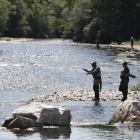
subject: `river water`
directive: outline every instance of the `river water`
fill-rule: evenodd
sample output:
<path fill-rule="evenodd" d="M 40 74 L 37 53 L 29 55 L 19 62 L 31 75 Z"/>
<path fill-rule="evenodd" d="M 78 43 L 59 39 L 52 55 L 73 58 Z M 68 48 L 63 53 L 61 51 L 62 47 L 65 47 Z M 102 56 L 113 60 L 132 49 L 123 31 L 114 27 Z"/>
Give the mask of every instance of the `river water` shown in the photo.
<path fill-rule="evenodd" d="M 139 61 L 140 57 L 139 52 L 135 50 L 118 48 L 102 47 L 98 50 L 95 45 L 78 43 L 75 43 L 70 40 L 53 39 L 49 40 L 32 40 L 26 41 L 0 42 L 0 110 L 1 114 L 0 119 L 0 126 L 5 118 L 13 111 L 23 105 L 20 101 L 23 101 L 35 97 L 56 92 L 76 90 L 92 90 L 92 75 L 86 75 L 82 68 L 92 69 L 89 62 L 96 61 L 98 66 L 100 66 L 102 72 L 103 88 L 102 90 L 118 90 L 120 80 L 119 76 L 122 69 L 121 61 L 128 61 L 130 72 L 138 77 L 135 79 L 130 79 L 129 88 L 135 85 L 140 79 L 139 73 L 140 69 L 139 67 L 140 63 Z M 60 105 L 64 105 L 71 110 L 72 119 L 70 128 L 45 128 L 41 130 L 29 130 L 17 132 L 5 131 L 0 131 L 0 140 L 28 140 L 32 139 L 36 140 L 55 139 L 65 139 L 80 140 L 101 139 L 105 140 L 112 139 L 138 139 L 140 136 L 140 125 L 124 124 L 106 125 L 120 101 L 101 101 L 99 105 L 95 106 L 93 102 L 84 102 L 80 101 L 74 102 L 53 103 L 48 103 L 46 104 Z"/>

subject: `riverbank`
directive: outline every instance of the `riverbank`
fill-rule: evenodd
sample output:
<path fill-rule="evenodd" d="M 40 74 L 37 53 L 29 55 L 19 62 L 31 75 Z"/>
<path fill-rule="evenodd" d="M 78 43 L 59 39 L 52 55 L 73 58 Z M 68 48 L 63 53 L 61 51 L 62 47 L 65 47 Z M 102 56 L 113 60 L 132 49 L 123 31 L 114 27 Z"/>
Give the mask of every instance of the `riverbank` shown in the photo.
<path fill-rule="evenodd" d="M 130 49 L 139 50 L 140 50 L 140 45 L 135 45 L 135 43 L 132 49 L 131 46 L 132 45 L 123 43 L 121 44 L 100 44 L 101 47 L 110 47 L 119 48 L 117 47 L 122 48 Z M 6 37 L 2 37 L 1 39 L 0 37 L 0 41 L 22 41 L 35 40 L 34 38 L 14 38 Z M 83 44 L 92 46 L 97 44 L 82 43 L 83 46 Z M 79 44 L 81 44 L 81 43 L 77 43 Z M 78 42 L 74 42 L 76 43 Z"/>
<path fill-rule="evenodd" d="M 33 40 L 35 39 L 25 38 L 13 38 L 7 37 L 4 37 L 0 38 L 1 43 L 3 40 L 3 42 L 10 41 L 14 41 L 12 42 L 19 41 L 26 41 Z"/>
<path fill-rule="evenodd" d="M 92 99 L 96 97 L 94 97 L 94 92 L 90 90 L 76 90 L 78 91 L 71 90 L 73 91 L 59 92 L 54 92 L 53 94 L 38 96 L 40 97 L 33 98 L 26 101 L 22 101 L 24 102 L 28 103 L 26 104 L 33 102 L 58 102 L 75 101 L 92 101 Z M 113 100 L 121 100 L 122 96 L 122 93 L 118 91 L 112 90 L 108 90 L 110 91 L 104 91 L 100 92 L 100 100 L 106 101 Z M 131 100 L 136 100 L 140 101 L 140 92 L 129 91 L 128 94 L 128 99 Z"/>
<path fill-rule="evenodd" d="M 121 48 L 128 49 L 132 50 L 130 49 L 135 50 L 140 50 L 140 46 L 138 45 L 134 45 L 132 49 L 131 46 L 132 45 L 124 44 L 119 44 L 121 45 L 117 44 L 113 45 L 115 44 L 100 44 L 101 47 L 106 47 L 106 48 L 110 47 L 115 48 Z"/>

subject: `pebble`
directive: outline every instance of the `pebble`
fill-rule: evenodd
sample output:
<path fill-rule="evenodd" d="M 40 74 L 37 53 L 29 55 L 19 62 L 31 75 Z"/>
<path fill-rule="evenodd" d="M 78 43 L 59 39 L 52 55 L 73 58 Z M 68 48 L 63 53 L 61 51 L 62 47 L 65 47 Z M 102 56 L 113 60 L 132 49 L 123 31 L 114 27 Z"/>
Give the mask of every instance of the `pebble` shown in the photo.
<path fill-rule="evenodd" d="M 73 91 L 61 92 L 56 92 L 52 94 L 46 95 L 45 95 L 31 99 L 27 101 L 24 101 L 28 103 L 33 102 L 58 102 L 75 101 L 92 101 L 93 98 L 95 98 L 94 91 L 88 90 L 76 90 L 78 91 L 71 90 Z M 103 91 L 99 93 L 100 95 L 100 99 L 104 101 L 111 100 L 121 100 L 122 98 L 122 94 L 121 92 L 116 90 L 117 91 L 113 90 L 108 90 L 110 91 Z M 135 92 L 131 91 L 129 91 L 128 95 L 128 99 L 133 100 L 140 100 L 140 91 Z"/>

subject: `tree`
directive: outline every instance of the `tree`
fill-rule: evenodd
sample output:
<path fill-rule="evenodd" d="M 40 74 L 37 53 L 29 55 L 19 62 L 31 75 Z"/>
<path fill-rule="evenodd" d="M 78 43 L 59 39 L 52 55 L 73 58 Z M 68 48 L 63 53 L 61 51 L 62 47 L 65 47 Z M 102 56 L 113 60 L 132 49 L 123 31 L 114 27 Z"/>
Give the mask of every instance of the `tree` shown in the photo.
<path fill-rule="evenodd" d="M 9 15 L 8 28 L 8 32 L 7 30 L 4 34 L 5 36 L 14 37 L 26 37 L 30 28 L 27 21 L 27 12 L 28 10 L 26 5 L 23 1 L 23 0 L 16 0 L 12 1 L 12 7 Z"/>
<path fill-rule="evenodd" d="M 31 30 L 29 36 L 36 38 L 37 38 L 40 37 L 38 38 L 47 37 L 48 35 L 48 8 L 49 10 L 48 3 L 44 0 L 42 0 L 40 4 L 40 0 L 34 0 L 32 6 L 31 4 L 31 8 L 28 14 L 28 20 Z"/>
<path fill-rule="evenodd" d="M 0 0 L 0 36 L 2 36 L 3 32 L 7 31 L 8 27 L 7 23 L 9 19 L 9 15 L 11 8 L 11 4 L 6 0 Z"/>
<path fill-rule="evenodd" d="M 66 7 L 70 8 L 71 11 L 74 6 L 74 2 L 75 4 L 76 0 L 60 0 L 63 1 L 66 3 Z"/>
<path fill-rule="evenodd" d="M 85 27 L 91 22 L 91 11 L 92 13 L 90 6 L 91 8 L 90 4 L 91 4 L 89 0 L 77 0 L 75 3 L 74 8 L 73 8 L 69 19 L 70 25 L 69 27 L 73 30 L 73 40 L 76 41 L 85 42 L 85 37 L 86 39 L 85 35 L 87 34 L 83 33 L 87 30 L 86 29 Z"/>
<path fill-rule="evenodd" d="M 98 33 L 100 29 L 99 25 L 98 10 L 97 8 L 98 0 L 88 0 L 88 9 L 86 10 L 88 14 L 89 18 L 87 25 L 85 26 L 83 30 L 84 36 L 84 42 L 96 43 L 95 42 L 96 38 L 99 37 L 98 34 Z"/>
<path fill-rule="evenodd" d="M 137 33 L 137 29 L 139 32 L 139 28 L 140 8 L 138 5 L 139 4 L 138 0 L 102 0 L 98 0 L 98 8 L 99 16 L 98 16 L 100 23 L 99 21 L 100 30 L 97 32 L 99 33 L 98 36 L 99 36 L 102 43 L 109 43 L 113 41 L 119 43 L 119 44 L 123 41 L 128 39 L 133 33 L 133 35 Z"/>
<path fill-rule="evenodd" d="M 64 1 L 60 0 L 52 0 L 50 5 L 49 18 L 49 27 L 51 36 L 56 38 L 60 38 L 64 29 L 65 25 L 67 25 L 67 23 L 62 16 L 63 8 L 64 10 L 66 6 Z"/>

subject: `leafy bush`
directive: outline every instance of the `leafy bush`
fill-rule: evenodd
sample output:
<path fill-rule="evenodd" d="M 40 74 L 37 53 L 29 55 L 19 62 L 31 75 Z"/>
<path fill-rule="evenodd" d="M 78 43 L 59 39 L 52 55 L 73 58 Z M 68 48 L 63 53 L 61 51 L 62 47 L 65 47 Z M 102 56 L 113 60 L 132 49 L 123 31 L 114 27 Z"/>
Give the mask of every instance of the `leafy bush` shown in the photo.
<path fill-rule="evenodd" d="M 138 82 L 136 86 L 131 87 L 131 89 L 129 90 L 134 91 L 140 91 L 140 82 Z"/>

